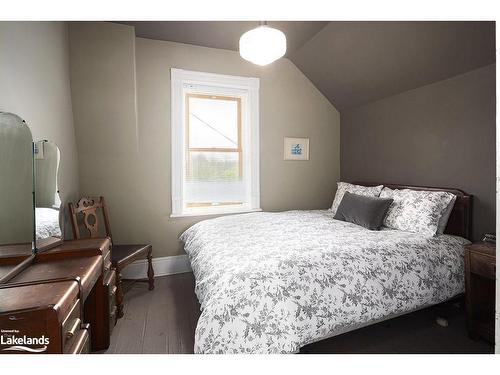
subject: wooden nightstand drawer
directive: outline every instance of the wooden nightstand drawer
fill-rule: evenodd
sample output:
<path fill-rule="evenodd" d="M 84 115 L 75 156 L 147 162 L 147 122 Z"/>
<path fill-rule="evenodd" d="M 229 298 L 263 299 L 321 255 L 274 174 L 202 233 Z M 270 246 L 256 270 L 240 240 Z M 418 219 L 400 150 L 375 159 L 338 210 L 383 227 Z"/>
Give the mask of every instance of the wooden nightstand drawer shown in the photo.
<path fill-rule="evenodd" d="M 470 252 L 470 264 L 471 272 L 491 279 L 495 279 L 496 269 L 495 258 L 485 255 L 478 254 L 474 252 Z"/>

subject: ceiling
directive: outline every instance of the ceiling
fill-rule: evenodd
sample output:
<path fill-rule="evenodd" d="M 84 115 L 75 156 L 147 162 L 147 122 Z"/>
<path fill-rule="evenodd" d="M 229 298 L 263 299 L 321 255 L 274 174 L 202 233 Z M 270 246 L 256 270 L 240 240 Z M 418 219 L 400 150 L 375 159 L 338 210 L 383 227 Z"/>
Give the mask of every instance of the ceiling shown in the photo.
<path fill-rule="evenodd" d="M 258 21 L 249 22 L 245 21 L 157 21 L 142 21 L 128 22 L 119 23 L 135 26 L 136 36 L 145 38 L 172 41 L 214 48 L 233 50 L 237 51 L 239 47 L 239 38 L 245 32 L 258 26 Z M 329 23 L 327 22 L 312 21 L 308 22 L 292 21 L 278 21 L 274 22 L 270 21 L 268 25 L 279 29 L 285 33 L 287 37 L 287 55 L 300 47 L 321 29 Z"/>
<path fill-rule="evenodd" d="M 287 37 L 287 56 L 340 111 L 451 77 L 495 62 L 495 22 L 489 22 L 364 22 L 291 22 L 279 21 L 268 24 L 283 31 Z M 242 33 L 256 26 L 258 22 L 216 21 L 121 22 L 135 27 L 137 36 L 232 50 L 238 50 L 238 41 Z"/>
<path fill-rule="evenodd" d="M 298 50 L 289 57 L 332 103 L 340 111 L 448 78 L 495 62 L 495 29 L 494 22 L 331 22 Z"/>

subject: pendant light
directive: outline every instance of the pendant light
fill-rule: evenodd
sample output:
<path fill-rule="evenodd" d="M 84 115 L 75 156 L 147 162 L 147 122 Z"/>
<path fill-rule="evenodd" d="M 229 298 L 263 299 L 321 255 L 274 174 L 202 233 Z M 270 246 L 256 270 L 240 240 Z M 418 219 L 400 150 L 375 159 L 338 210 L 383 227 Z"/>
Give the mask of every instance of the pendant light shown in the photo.
<path fill-rule="evenodd" d="M 239 51 L 242 58 L 255 64 L 263 66 L 271 63 L 282 57 L 286 52 L 286 36 L 282 31 L 268 26 L 266 22 L 262 22 L 258 27 L 246 32 L 240 37 L 239 44 Z"/>

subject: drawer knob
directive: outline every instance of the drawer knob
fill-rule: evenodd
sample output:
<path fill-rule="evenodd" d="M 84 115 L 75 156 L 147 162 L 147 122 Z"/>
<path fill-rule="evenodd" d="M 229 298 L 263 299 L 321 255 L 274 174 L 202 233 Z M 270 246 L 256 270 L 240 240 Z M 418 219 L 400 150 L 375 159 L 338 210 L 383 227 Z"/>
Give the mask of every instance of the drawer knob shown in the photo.
<path fill-rule="evenodd" d="M 76 332 L 79 328 L 81 324 L 81 321 L 78 317 L 73 324 L 73 326 L 67 331 L 66 336 L 68 339 L 72 338 L 75 334 Z"/>

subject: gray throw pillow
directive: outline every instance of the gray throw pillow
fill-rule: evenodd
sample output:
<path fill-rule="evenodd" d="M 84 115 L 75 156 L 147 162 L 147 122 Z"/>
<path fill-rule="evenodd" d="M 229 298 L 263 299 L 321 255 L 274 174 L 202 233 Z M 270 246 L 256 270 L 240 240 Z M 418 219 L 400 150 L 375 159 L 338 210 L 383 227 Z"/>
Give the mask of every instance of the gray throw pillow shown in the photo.
<path fill-rule="evenodd" d="M 334 217 L 334 219 L 353 223 L 364 227 L 371 230 L 379 230 L 383 223 L 383 221 L 389 207 L 393 201 L 393 199 L 373 197 L 364 196 L 345 192 Z"/>

